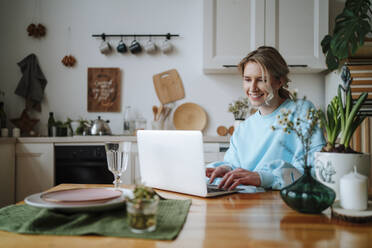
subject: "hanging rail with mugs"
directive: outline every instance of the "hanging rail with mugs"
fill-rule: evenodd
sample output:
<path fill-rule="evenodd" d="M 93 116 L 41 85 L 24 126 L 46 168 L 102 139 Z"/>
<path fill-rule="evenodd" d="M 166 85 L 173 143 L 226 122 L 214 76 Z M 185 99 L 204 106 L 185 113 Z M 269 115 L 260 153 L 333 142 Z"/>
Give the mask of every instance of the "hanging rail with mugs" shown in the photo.
<path fill-rule="evenodd" d="M 107 34 L 104 33 L 100 34 L 93 34 L 92 37 L 100 37 L 103 39 L 105 39 L 107 37 L 166 37 L 167 39 L 171 39 L 171 37 L 178 37 L 181 35 L 177 34 L 173 34 L 169 33 L 163 34 Z"/>

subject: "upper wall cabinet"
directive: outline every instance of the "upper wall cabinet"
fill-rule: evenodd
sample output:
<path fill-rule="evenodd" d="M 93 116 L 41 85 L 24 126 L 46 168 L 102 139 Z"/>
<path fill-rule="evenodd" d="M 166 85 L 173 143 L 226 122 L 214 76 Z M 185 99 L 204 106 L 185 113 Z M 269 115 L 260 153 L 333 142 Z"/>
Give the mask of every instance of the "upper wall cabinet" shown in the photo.
<path fill-rule="evenodd" d="M 288 64 L 296 69 L 304 68 L 306 70 L 318 72 L 326 69 L 325 58 L 322 52 L 321 41 L 328 32 L 328 0 L 266 0 L 265 17 L 265 45 L 276 47 L 284 57 Z"/>
<path fill-rule="evenodd" d="M 228 67 L 238 63 L 246 55 L 251 51 L 262 45 L 266 45 L 276 47 L 284 57 L 290 66 L 292 72 L 318 72 L 326 69 L 324 58 L 320 44 L 322 39 L 328 32 L 328 0 L 215 0 L 204 0 L 204 73 L 236 73 L 236 68 Z"/>
<path fill-rule="evenodd" d="M 236 68 L 230 68 L 229 65 L 235 65 L 247 54 L 263 43 L 264 45 L 265 5 L 265 1 L 261 0 L 204 0 L 204 71 L 207 73 L 222 72 L 236 72 Z"/>

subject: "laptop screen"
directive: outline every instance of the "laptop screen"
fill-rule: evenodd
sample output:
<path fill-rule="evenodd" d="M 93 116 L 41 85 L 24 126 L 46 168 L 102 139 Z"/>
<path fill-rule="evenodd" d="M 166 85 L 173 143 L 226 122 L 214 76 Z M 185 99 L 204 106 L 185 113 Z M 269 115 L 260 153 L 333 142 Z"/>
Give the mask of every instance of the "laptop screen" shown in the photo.
<path fill-rule="evenodd" d="M 200 131 L 159 130 L 138 130 L 137 135 L 138 149 L 141 179 L 145 185 L 156 188 L 194 195 L 203 196 L 207 194 L 202 134 Z"/>

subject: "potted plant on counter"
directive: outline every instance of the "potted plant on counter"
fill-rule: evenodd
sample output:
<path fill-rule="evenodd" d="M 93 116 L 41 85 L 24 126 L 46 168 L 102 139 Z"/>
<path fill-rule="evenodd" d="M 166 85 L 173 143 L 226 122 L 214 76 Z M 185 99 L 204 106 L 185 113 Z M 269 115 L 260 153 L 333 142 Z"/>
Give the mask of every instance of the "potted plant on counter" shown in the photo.
<path fill-rule="evenodd" d="M 129 226 L 132 232 L 137 233 L 142 233 L 155 231 L 157 222 L 157 213 L 159 201 L 159 197 L 152 188 L 141 185 L 137 185 L 133 191 L 133 197 L 128 197 L 126 203 L 127 207 L 128 221 Z"/>
<path fill-rule="evenodd" d="M 352 171 L 355 165 L 358 172 L 370 178 L 370 155 L 357 152 L 351 149 L 350 144 L 353 134 L 366 117 L 359 114 L 361 107 L 369 94 L 365 92 L 360 95 L 357 100 L 353 101 L 350 87 L 352 80 L 350 72 L 347 66 L 343 66 L 341 76 L 343 84 L 339 85 L 337 94 L 327 107 L 326 114 L 321 111 L 321 122 L 326 134 L 327 144 L 320 152 L 315 153 L 315 170 L 317 179 L 326 185 L 335 190 L 336 194 L 336 199 L 339 199 L 339 181 L 342 176 Z"/>
<path fill-rule="evenodd" d="M 250 109 L 249 102 L 248 98 L 239 98 L 239 99 L 229 104 L 228 111 L 234 114 L 234 130 L 236 130 L 240 123 L 244 121 L 246 117 L 246 116 Z"/>

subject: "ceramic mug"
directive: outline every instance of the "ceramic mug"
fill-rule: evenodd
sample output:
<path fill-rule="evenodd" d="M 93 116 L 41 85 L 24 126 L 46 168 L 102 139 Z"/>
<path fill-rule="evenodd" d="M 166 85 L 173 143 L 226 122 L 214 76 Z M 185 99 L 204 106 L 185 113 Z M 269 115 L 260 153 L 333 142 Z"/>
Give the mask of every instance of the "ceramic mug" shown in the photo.
<path fill-rule="evenodd" d="M 155 53 L 156 51 L 156 46 L 154 42 L 150 39 L 144 46 L 144 49 L 146 52 L 152 54 L 150 53 Z"/>
<path fill-rule="evenodd" d="M 117 49 L 117 52 L 122 53 L 123 53 L 127 52 L 127 48 L 124 42 L 122 41 L 124 40 L 120 40 L 116 49 Z"/>
<path fill-rule="evenodd" d="M 140 44 L 137 40 L 134 39 L 131 43 L 130 47 L 129 45 L 129 51 L 130 49 L 131 53 L 136 54 L 140 53 L 142 50 L 142 48 Z"/>
<path fill-rule="evenodd" d="M 14 127 L 12 131 L 13 137 L 17 137 L 15 138 L 20 137 L 20 129 L 15 127 L 15 129 Z"/>
<path fill-rule="evenodd" d="M 107 41 L 102 41 L 102 42 L 99 48 L 101 53 L 103 54 L 107 54 L 111 52 L 111 47 L 109 42 Z"/>
<path fill-rule="evenodd" d="M 163 41 L 161 45 L 161 48 L 162 52 L 166 54 L 171 52 L 173 49 L 173 47 L 171 43 L 168 39 L 167 39 Z"/>

